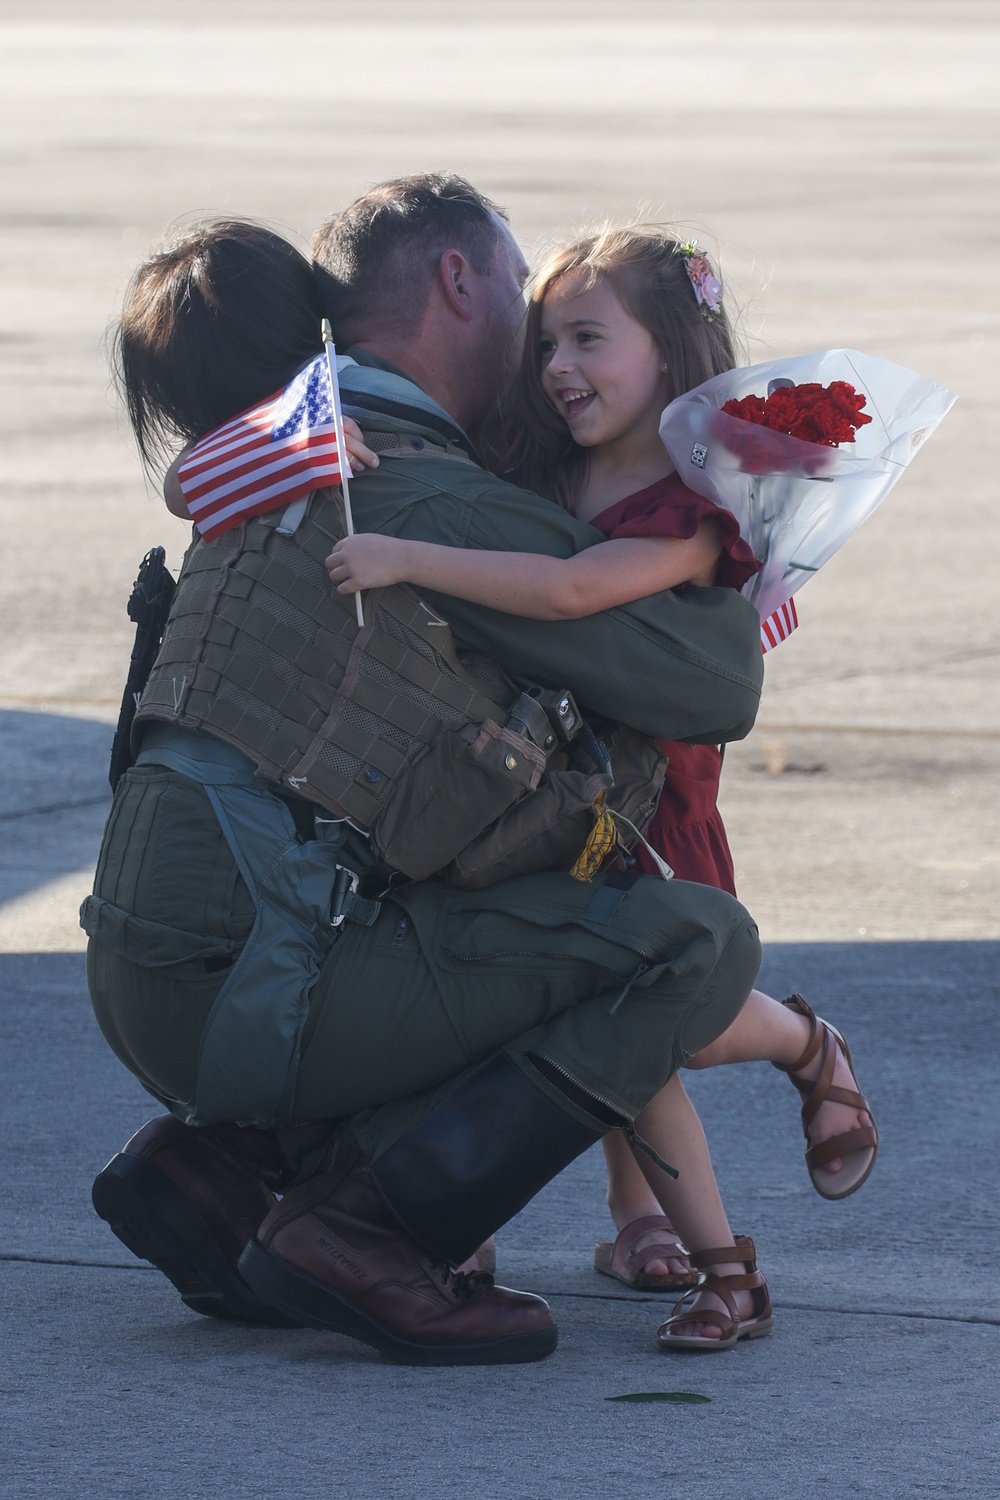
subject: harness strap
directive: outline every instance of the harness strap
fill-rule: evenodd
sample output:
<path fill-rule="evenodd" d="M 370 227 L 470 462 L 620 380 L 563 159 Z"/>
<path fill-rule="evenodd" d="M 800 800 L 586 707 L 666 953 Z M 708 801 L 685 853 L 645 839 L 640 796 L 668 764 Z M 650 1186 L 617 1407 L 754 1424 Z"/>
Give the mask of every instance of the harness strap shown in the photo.
<path fill-rule="evenodd" d="M 176 1112 L 189 1124 L 207 1124 L 222 1118 L 265 1125 L 287 1117 L 293 1106 L 302 1032 L 308 1015 L 310 991 L 344 920 L 372 926 L 382 906 L 357 895 L 358 874 L 339 862 L 343 845 L 342 830 L 327 819 L 314 825 L 315 837 L 300 843 L 289 807 L 255 776 L 254 764 L 234 747 L 203 733 L 157 724 L 147 728 L 136 764 L 164 765 L 202 785 L 256 909 L 254 926 L 219 992 L 202 1036 L 194 1098 L 177 1103 Z"/>
<path fill-rule="evenodd" d="M 418 456 L 453 459 L 467 465 L 477 466 L 472 458 L 466 453 L 434 443 L 424 437 L 379 432 L 365 433 L 365 444 L 382 457 L 407 458 Z"/>

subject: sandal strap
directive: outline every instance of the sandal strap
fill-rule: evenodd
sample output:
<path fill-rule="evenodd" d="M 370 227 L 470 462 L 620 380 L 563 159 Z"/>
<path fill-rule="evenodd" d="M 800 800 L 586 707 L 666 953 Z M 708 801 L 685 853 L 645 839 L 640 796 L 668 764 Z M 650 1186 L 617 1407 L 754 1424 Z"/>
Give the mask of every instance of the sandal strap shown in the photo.
<path fill-rule="evenodd" d="M 735 1275 L 723 1276 L 710 1272 L 695 1291 L 712 1291 L 723 1300 L 731 1312 L 737 1328 L 741 1323 L 764 1317 L 770 1313 L 771 1307 L 768 1284 L 762 1272 L 754 1271 L 741 1276 Z M 753 1310 L 749 1317 L 741 1318 L 732 1293 L 738 1291 L 747 1291 L 752 1293 Z"/>
<path fill-rule="evenodd" d="M 699 1270 L 711 1265 L 723 1263 L 741 1263 L 749 1267 L 754 1267 L 756 1258 L 754 1242 L 747 1236 L 740 1236 L 735 1245 L 698 1250 L 688 1253 L 691 1264 Z"/>
<path fill-rule="evenodd" d="M 642 1271 L 651 1261 L 689 1256 L 686 1248 L 667 1217 L 663 1215 L 646 1215 L 630 1222 L 617 1235 L 612 1251 L 612 1265 L 621 1264 L 631 1274 Z M 657 1235 L 645 1244 L 639 1244 L 646 1235 Z"/>
<path fill-rule="evenodd" d="M 641 1217 L 629 1222 L 618 1234 L 615 1241 L 615 1248 L 626 1239 L 634 1244 L 643 1234 L 656 1230 L 678 1245 L 682 1245 L 680 1237 L 667 1217 L 660 1214 Z"/>
<path fill-rule="evenodd" d="M 859 1091 L 830 1083 L 823 1091 L 823 1103 L 830 1101 L 841 1103 L 853 1107 L 864 1107 L 867 1103 Z M 816 1082 L 823 1082 L 822 1077 Z"/>
<path fill-rule="evenodd" d="M 734 1324 L 731 1318 L 720 1310 L 701 1309 L 684 1312 L 676 1312 L 662 1324 L 658 1332 L 660 1339 L 665 1336 L 668 1342 L 671 1335 L 666 1331 L 676 1324 L 714 1325 L 720 1329 L 720 1342 L 730 1339 L 734 1333 L 738 1331 L 738 1323 Z M 706 1344 L 716 1341 L 706 1339 Z"/>
<path fill-rule="evenodd" d="M 743 1281 L 742 1277 L 723 1277 L 710 1272 L 697 1286 L 693 1287 L 679 1299 L 675 1306 L 674 1312 L 668 1324 L 675 1321 L 729 1322 L 729 1333 L 738 1328 L 740 1320 L 738 1308 L 731 1290 L 735 1283 Z M 728 1310 L 728 1314 L 706 1309 L 683 1312 L 684 1305 L 705 1292 L 713 1292 Z M 744 1289 L 736 1285 L 735 1290 Z"/>
<path fill-rule="evenodd" d="M 852 1089 L 832 1084 L 838 1052 L 842 1053 L 856 1085 L 852 1061 L 849 1053 L 836 1032 L 825 1023 L 821 1023 L 824 1032 L 823 1045 L 823 1059 L 819 1075 L 812 1086 L 800 1091 L 803 1099 L 801 1114 L 804 1133 L 808 1137 L 809 1128 L 823 1104 L 829 1101 L 839 1103 L 860 1111 L 871 1113 L 868 1102 L 858 1089 Z"/>
<path fill-rule="evenodd" d="M 860 1092 L 838 1086 L 831 1085 L 819 1091 L 819 1098 L 815 1088 L 802 1105 L 803 1126 L 808 1135 L 808 1129 L 822 1105 L 828 1102 L 836 1102 L 859 1111 L 870 1112 L 868 1102 Z"/>
<path fill-rule="evenodd" d="M 818 1017 L 801 995 L 795 994 L 780 1002 L 809 1020 L 810 1028 L 809 1042 L 801 1058 L 792 1066 L 774 1064 L 789 1075 L 801 1098 L 801 1121 L 806 1143 L 805 1161 L 814 1185 L 827 1197 L 815 1174 L 837 1159 L 845 1159 L 863 1152 L 872 1153 L 868 1168 L 869 1172 L 878 1146 L 878 1135 L 870 1105 L 860 1091 L 849 1046 L 840 1032 Z M 810 1129 L 822 1106 L 830 1101 L 867 1115 L 870 1123 L 856 1126 L 824 1141 L 810 1144 Z M 833 1082 L 840 1055 L 845 1060 L 854 1088 L 844 1087 Z M 797 1076 L 817 1055 L 820 1051 L 820 1063 L 816 1078 L 812 1082 Z M 844 1195 L 860 1184 L 849 1183 Z"/>
<path fill-rule="evenodd" d="M 871 1126 L 859 1126 L 811 1147 L 804 1153 L 808 1168 L 822 1168 L 835 1159 L 847 1157 L 856 1152 L 875 1147 L 878 1143 L 877 1134 Z"/>
<path fill-rule="evenodd" d="M 802 1071 L 811 1063 L 823 1041 L 823 1025 L 811 1007 L 798 992 L 781 1000 L 781 1004 L 801 1015 L 810 1022 L 810 1033 L 804 1051 L 794 1064 L 788 1065 L 777 1063 L 772 1064 L 775 1068 L 791 1076 Z"/>
<path fill-rule="evenodd" d="M 761 1272 L 755 1270 L 742 1275 L 724 1275 L 710 1271 L 697 1286 L 692 1288 L 679 1299 L 672 1315 L 659 1329 L 661 1338 L 665 1331 L 678 1324 L 714 1325 L 719 1328 L 722 1341 L 738 1335 L 741 1322 L 757 1321 L 771 1315 L 771 1303 L 766 1279 Z M 728 1310 L 728 1314 L 717 1309 L 692 1309 L 685 1311 L 685 1304 L 705 1292 L 713 1293 Z M 753 1292 L 753 1311 L 749 1318 L 741 1319 L 734 1294 L 737 1290 Z M 730 1254 L 727 1246 L 722 1251 L 710 1252 L 725 1258 Z"/>
<path fill-rule="evenodd" d="M 810 1011 L 814 1025 L 811 1041 L 817 1041 L 822 1050 L 821 1067 L 816 1079 L 811 1084 L 792 1075 L 804 1065 L 801 1060 L 792 1068 L 779 1067 L 789 1074 L 802 1099 L 801 1118 L 804 1135 L 808 1142 L 809 1128 L 822 1106 L 829 1101 L 871 1114 L 869 1103 L 858 1089 L 849 1089 L 833 1083 L 838 1054 L 842 1053 L 856 1085 L 852 1058 L 846 1043 L 840 1034 Z M 843 1136 L 834 1138 L 838 1141 L 847 1139 L 854 1132 L 846 1132 Z M 877 1141 L 869 1140 L 862 1145 L 874 1145 Z M 834 1150 L 833 1156 L 849 1153 Z"/>

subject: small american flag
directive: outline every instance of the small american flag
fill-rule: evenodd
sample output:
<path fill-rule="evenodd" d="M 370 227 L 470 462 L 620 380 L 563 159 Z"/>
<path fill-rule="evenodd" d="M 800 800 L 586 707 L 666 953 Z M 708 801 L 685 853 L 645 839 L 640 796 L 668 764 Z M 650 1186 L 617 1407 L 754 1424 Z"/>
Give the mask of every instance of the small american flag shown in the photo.
<path fill-rule="evenodd" d="M 787 638 L 798 626 L 798 619 L 793 597 L 784 603 L 761 623 L 761 639 L 762 653 L 765 654 Z"/>
<path fill-rule="evenodd" d="M 316 489 L 340 483 L 343 474 L 336 436 L 330 377 L 326 356 L 318 355 L 287 386 L 199 440 L 178 471 L 178 479 L 192 518 L 205 541 L 210 541 L 248 519 L 285 506 Z"/>

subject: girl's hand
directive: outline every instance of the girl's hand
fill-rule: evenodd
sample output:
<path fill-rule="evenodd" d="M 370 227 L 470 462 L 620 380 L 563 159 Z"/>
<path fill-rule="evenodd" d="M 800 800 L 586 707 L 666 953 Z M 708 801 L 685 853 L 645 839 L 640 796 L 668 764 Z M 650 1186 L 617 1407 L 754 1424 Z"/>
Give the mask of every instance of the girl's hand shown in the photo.
<path fill-rule="evenodd" d="M 343 422 L 345 442 L 352 474 L 356 475 L 368 468 L 373 469 L 379 467 L 379 459 L 376 453 L 365 445 L 362 430 L 354 420 L 345 416 Z"/>
<path fill-rule="evenodd" d="M 407 544 L 403 540 L 375 533 L 363 533 L 347 537 L 338 542 L 325 562 L 331 581 L 340 593 L 357 593 L 366 589 L 384 587 L 407 581 L 405 557 Z"/>

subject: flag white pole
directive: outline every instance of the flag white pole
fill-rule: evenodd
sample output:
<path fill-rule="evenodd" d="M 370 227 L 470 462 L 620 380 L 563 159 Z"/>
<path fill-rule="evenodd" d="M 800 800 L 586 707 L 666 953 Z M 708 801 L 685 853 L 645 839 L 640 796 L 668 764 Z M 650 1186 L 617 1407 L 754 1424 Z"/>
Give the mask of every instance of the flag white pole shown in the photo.
<path fill-rule="evenodd" d="M 323 318 L 321 334 L 325 349 L 331 387 L 336 444 L 340 457 L 341 483 L 347 536 L 355 535 L 349 488 L 350 465 L 345 443 L 339 387 L 336 369 L 336 350 L 332 338 L 332 328 L 329 320 Z M 360 627 L 364 627 L 365 623 L 360 591 L 355 596 L 357 620 Z"/>

